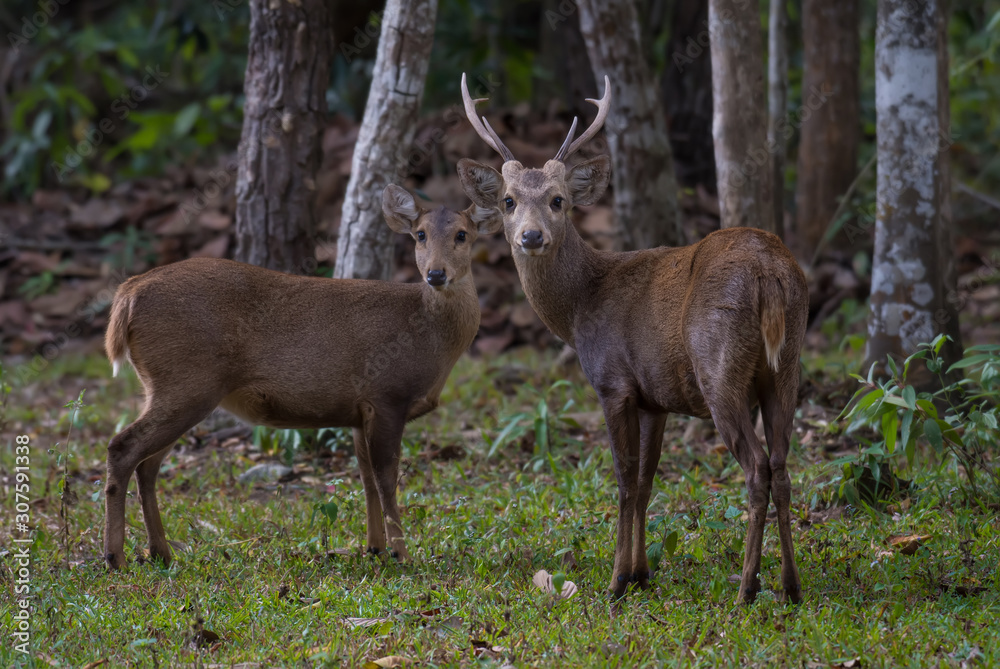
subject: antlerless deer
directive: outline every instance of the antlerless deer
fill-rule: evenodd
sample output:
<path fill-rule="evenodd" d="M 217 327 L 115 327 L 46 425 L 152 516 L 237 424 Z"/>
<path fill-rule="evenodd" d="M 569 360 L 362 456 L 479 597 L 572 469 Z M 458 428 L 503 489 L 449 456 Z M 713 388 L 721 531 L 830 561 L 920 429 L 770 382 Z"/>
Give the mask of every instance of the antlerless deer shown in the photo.
<path fill-rule="evenodd" d="M 601 402 L 609 432 L 619 492 L 619 513 L 611 591 L 615 599 L 624 595 L 630 582 L 646 588 L 649 576 L 645 542 L 646 512 L 659 459 L 666 416 L 672 412 L 713 419 L 721 436 L 745 472 L 749 509 L 749 524 L 739 594 L 741 601 L 752 601 L 758 592 L 763 532 L 770 496 L 775 502 L 781 547 L 782 594 L 797 603 L 802 594 L 794 556 L 790 518 L 790 484 L 786 462 L 799 379 L 799 356 L 807 320 L 807 285 L 798 263 L 775 235 L 756 229 L 732 228 L 714 232 L 695 245 L 620 253 L 596 251 L 584 242 L 567 216 L 573 205 L 593 205 L 605 191 L 611 171 L 607 155 L 569 167 L 564 162 L 599 131 L 610 109 L 610 80 L 605 76 L 605 96 L 599 101 L 596 121 L 574 142 L 575 120 L 560 151 L 540 169 L 524 168 L 485 120 L 478 117 L 463 74 L 462 89 L 467 117 L 484 141 L 504 158 L 501 172 L 467 159 L 459 162 L 459 175 L 466 193 L 478 206 L 500 212 L 521 282 L 529 302 L 548 327 L 576 350 L 582 367 Z M 760 404 L 769 454 L 755 435 L 751 415 L 752 406 Z"/>
<path fill-rule="evenodd" d="M 383 193 L 383 211 L 390 228 L 416 239 L 416 262 L 425 281 L 415 284 L 294 276 L 227 260 L 196 258 L 157 268 L 124 283 L 115 294 L 106 339 L 106 350 L 117 371 L 124 359 L 131 362 L 146 391 L 146 406 L 138 418 L 110 441 L 107 459 L 105 557 L 111 568 L 124 565 L 124 509 L 129 480 L 134 470 L 151 554 L 169 564 L 170 552 L 158 512 L 155 484 L 160 465 L 176 439 L 219 406 L 250 422 L 283 428 L 351 427 L 366 497 L 368 550 L 377 553 L 388 547 L 396 558 L 408 558 L 395 497 L 403 424 L 434 409 L 451 368 L 473 341 L 480 322 L 480 309 L 471 271 L 471 248 L 478 235 L 496 232 L 502 222 L 496 214 L 473 205 L 465 211 L 422 210 L 407 191 L 390 184 Z"/>

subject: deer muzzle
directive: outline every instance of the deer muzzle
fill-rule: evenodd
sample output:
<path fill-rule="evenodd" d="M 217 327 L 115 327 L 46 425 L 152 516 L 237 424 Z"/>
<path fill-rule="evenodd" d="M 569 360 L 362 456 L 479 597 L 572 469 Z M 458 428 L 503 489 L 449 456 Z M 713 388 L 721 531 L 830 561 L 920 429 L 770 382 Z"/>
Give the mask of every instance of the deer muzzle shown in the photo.
<path fill-rule="evenodd" d="M 544 244 L 543 232 L 536 230 L 526 230 L 521 234 L 520 245 L 527 250 L 537 250 L 542 248 Z"/>
<path fill-rule="evenodd" d="M 436 288 L 444 286 L 447 283 L 446 270 L 429 270 L 427 273 L 426 280 L 429 285 Z"/>

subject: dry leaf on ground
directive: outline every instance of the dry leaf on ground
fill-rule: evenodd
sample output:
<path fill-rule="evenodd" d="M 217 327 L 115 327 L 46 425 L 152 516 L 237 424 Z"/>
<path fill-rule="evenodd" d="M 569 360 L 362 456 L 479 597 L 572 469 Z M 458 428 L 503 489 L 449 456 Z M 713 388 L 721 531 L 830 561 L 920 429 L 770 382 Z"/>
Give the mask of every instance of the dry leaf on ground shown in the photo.
<path fill-rule="evenodd" d="M 907 535 L 903 536 L 893 536 L 889 538 L 889 544 L 901 554 L 909 556 L 915 554 L 918 548 L 931 538 L 931 535 Z"/>
<path fill-rule="evenodd" d="M 540 589 L 544 592 L 556 594 L 556 590 L 553 584 L 553 576 L 545 570 L 539 570 L 533 577 L 532 582 Z M 557 596 L 563 599 L 568 599 L 574 596 L 579 590 L 573 581 L 565 580 L 562 585 L 561 590 Z"/>

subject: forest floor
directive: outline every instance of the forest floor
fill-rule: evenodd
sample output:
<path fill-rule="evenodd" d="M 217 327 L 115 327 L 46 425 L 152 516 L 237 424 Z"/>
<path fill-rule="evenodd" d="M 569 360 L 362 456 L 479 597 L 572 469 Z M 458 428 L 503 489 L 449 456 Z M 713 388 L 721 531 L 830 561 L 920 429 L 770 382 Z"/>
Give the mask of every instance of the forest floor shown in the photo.
<path fill-rule="evenodd" d="M 995 508 L 965 504 L 960 480 L 950 466 L 917 472 L 910 496 L 882 508 L 844 506 L 836 495 L 841 472 L 834 460 L 859 448 L 835 418 L 857 385 L 845 375 L 858 364 L 849 351 L 833 358 L 805 355 L 803 393 L 789 463 L 793 484 L 793 529 L 805 600 L 798 606 L 778 602 L 779 552 L 775 526 L 767 525 L 761 575 L 764 590 L 751 606 L 735 604 L 746 524 L 743 474 L 708 423 L 672 417 L 649 512 L 648 548 L 657 566 L 652 589 L 631 592 L 616 613 L 608 595 L 618 494 L 601 411 L 578 366 L 556 364 L 556 352 L 523 347 L 498 356 L 463 357 L 451 376 L 438 411 L 407 426 L 399 495 L 412 563 L 400 565 L 364 555 L 364 495 L 348 434 L 327 432 L 320 447 L 295 441 L 297 433 L 249 431 L 219 413 L 187 434 L 163 464 L 157 490 L 167 535 L 175 544 L 173 564 L 166 568 L 143 557 L 147 539 L 133 485 L 127 506 L 126 571 L 108 573 L 101 559 L 104 461 L 108 439 L 141 409 L 141 388 L 132 371 L 111 380 L 108 362 L 98 355 L 63 354 L 7 398 L 0 441 L 12 445 L 19 434 L 30 439 L 31 613 L 31 655 L 16 653 L 6 632 L 15 625 L 6 595 L 0 616 L 5 631 L 0 666 L 388 667 L 407 666 L 700 666 L 911 667 L 1000 665 L 1000 525 Z M 0 529 L 0 578 L 11 593 L 18 575 L 13 476 L 4 480 L 5 524 Z M 533 575 L 543 569 L 576 584 L 576 594 L 563 600 L 533 584 Z M 241 474 L 264 463 L 277 478 L 240 483 Z M 0 470 L 13 472 L 14 447 L 3 447 Z"/>

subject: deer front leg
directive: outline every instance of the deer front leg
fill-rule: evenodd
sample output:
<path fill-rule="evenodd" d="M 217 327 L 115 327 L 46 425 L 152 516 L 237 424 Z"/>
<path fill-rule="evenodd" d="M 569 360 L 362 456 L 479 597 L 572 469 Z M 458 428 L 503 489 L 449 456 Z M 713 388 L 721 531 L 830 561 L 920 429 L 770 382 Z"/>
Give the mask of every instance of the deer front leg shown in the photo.
<path fill-rule="evenodd" d="M 407 561 L 410 557 L 405 545 L 403 531 L 396 499 L 402 436 L 406 419 L 405 415 L 394 415 L 390 412 L 379 414 L 373 410 L 373 416 L 364 429 L 366 433 L 367 453 L 371 473 L 383 517 L 384 535 L 390 551 L 390 555 L 398 561 Z"/>
<path fill-rule="evenodd" d="M 609 589 L 615 601 L 624 596 L 633 575 L 633 529 L 639 492 L 639 424 L 637 407 L 633 397 L 615 397 L 601 400 L 609 433 L 619 491 L 619 511 L 613 573 Z"/>
<path fill-rule="evenodd" d="M 641 411 L 639 415 L 640 433 L 640 444 L 638 492 L 634 514 L 633 565 L 632 580 L 645 590 L 649 585 L 650 573 L 645 543 L 645 536 L 648 504 L 661 453 L 663 433 L 667 416 L 663 414 L 657 414 Z"/>
<path fill-rule="evenodd" d="M 366 436 L 364 429 L 354 428 L 353 435 L 356 455 L 358 460 L 366 501 L 366 552 L 377 555 L 385 551 L 386 545 L 386 537 L 383 522 L 383 513 L 369 453 L 369 443 L 370 435 Z M 374 420 L 374 409 L 363 409 L 361 414 L 367 413 L 371 416 L 368 420 L 369 424 Z"/>

